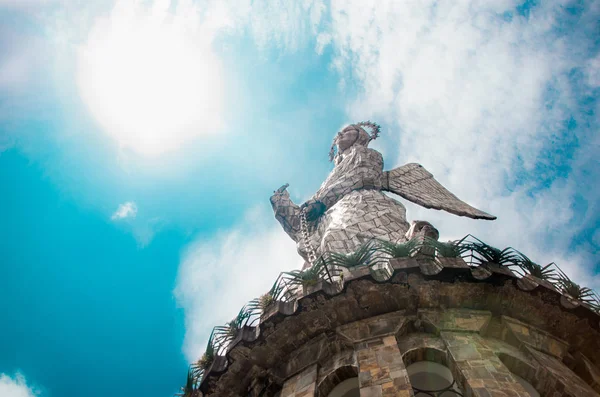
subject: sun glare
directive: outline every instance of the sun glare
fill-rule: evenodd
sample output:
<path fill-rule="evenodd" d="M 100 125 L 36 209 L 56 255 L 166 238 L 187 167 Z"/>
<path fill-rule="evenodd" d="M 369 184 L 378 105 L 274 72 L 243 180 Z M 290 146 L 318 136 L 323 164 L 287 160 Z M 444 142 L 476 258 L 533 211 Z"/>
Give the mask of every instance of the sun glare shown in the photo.
<path fill-rule="evenodd" d="M 170 13 L 167 9 L 145 8 L 132 2 L 123 2 L 116 6 L 109 18 L 99 19 L 92 29 L 87 42 L 79 55 L 78 83 L 82 97 L 92 113 L 104 130 L 118 140 L 119 144 L 144 154 L 157 154 L 180 147 L 183 143 L 196 136 L 216 131 L 220 126 L 222 98 L 221 79 L 218 58 L 211 52 L 210 43 L 189 24 L 189 19 Z"/>

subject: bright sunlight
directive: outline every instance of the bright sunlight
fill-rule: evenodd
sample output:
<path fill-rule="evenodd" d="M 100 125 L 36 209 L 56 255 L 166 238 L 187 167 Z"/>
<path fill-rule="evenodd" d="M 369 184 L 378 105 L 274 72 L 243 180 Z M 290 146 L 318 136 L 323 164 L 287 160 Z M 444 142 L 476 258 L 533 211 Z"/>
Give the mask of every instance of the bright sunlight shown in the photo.
<path fill-rule="evenodd" d="M 119 1 L 109 17 L 98 20 L 92 29 L 87 42 L 81 51 L 79 58 L 78 83 L 81 94 L 93 115 L 105 131 L 116 139 L 122 147 L 128 147 L 142 154 L 155 155 L 177 148 L 194 137 L 216 131 L 220 126 L 222 95 L 219 61 L 211 51 L 210 44 L 203 36 L 190 10 L 177 9 L 173 12 L 169 1 L 157 1 L 153 7 L 142 6 L 139 2 Z"/>

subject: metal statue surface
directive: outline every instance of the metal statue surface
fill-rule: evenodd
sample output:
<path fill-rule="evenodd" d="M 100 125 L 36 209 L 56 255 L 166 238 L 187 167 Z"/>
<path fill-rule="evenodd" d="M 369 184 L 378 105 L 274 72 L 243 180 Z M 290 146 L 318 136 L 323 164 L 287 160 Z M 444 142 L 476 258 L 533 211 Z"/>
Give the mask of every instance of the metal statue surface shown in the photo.
<path fill-rule="evenodd" d="M 406 209 L 400 202 L 386 195 L 384 191 L 392 192 L 423 207 L 447 211 L 456 215 L 479 219 L 493 220 L 495 217 L 466 204 L 446 189 L 426 170 L 420 164 L 412 163 L 387 171 L 383 171 L 383 157 L 378 151 L 368 148 L 368 143 L 379 135 L 380 127 L 370 121 L 346 126 L 334 139 L 330 153 L 330 160 L 334 161 L 335 167 L 313 197 L 300 206 L 292 202 L 287 191 L 287 184 L 275 191 L 270 200 L 276 217 L 285 231 L 297 244 L 299 253 L 310 264 L 323 253 L 328 251 L 347 253 L 355 251 L 360 245 L 374 238 L 396 242 L 405 241 L 410 226 L 406 219 Z M 368 134 L 364 127 L 368 127 L 372 132 Z"/>

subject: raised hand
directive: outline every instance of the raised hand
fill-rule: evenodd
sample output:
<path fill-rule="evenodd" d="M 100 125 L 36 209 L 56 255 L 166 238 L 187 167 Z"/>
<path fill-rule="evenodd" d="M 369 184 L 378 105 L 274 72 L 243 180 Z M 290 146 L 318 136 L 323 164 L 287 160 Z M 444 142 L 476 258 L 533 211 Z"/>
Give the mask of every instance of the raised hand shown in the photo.
<path fill-rule="evenodd" d="M 274 191 L 272 196 L 270 198 L 270 202 L 274 207 L 276 203 L 281 202 L 282 199 L 285 199 L 285 201 L 289 201 L 289 192 L 286 190 L 288 186 L 289 188 L 289 183 L 287 183 L 283 185 L 278 189 Z"/>
<path fill-rule="evenodd" d="M 274 190 L 274 194 L 278 194 L 277 193 L 281 194 L 285 192 L 286 194 L 287 192 L 287 187 L 289 187 L 289 183 L 283 184 L 280 188 L 275 191 Z"/>

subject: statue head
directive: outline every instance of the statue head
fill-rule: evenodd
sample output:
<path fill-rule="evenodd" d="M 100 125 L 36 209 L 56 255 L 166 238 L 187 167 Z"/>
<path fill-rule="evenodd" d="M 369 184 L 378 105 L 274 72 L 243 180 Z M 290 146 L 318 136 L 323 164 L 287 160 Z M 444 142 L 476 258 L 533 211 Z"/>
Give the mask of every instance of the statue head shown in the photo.
<path fill-rule="evenodd" d="M 332 161 L 349 149 L 355 145 L 368 146 L 370 141 L 376 139 L 379 135 L 381 127 L 375 123 L 368 121 L 355 124 L 348 125 L 339 132 L 337 134 L 333 141 L 330 151 L 330 161 Z M 369 127 L 371 130 L 370 135 L 363 127 Z"/>

